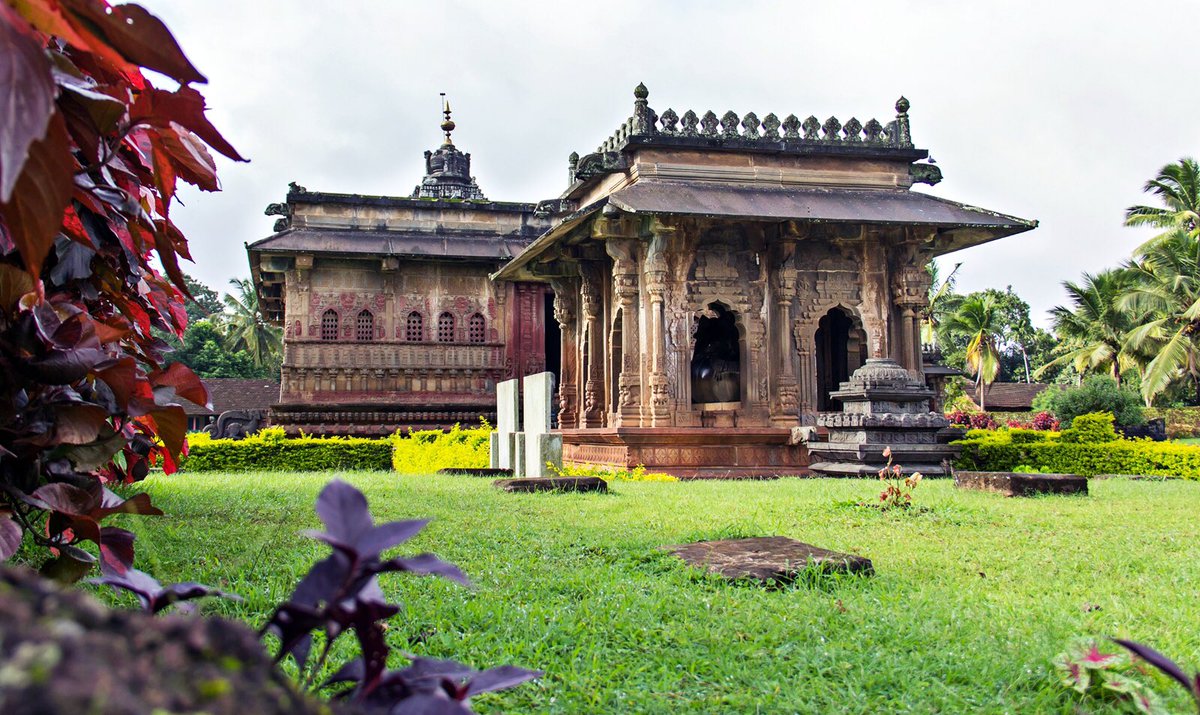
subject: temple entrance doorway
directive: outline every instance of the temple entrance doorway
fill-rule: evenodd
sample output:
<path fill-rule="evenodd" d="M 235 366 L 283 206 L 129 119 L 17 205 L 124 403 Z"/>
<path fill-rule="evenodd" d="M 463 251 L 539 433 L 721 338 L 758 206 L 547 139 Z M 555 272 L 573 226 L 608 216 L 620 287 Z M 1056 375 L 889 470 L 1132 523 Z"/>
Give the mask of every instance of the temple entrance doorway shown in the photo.
<path fill-rule="evenodd" d="M 740 402 L 741 398 L 741 342 L 734 313 L 721 303 L 711 303 L 708 308 L 714 317 L 702 316 L 698 319 L 693 357 L 691 364 L 691 394 L 693 404 Z"/>
<path fill-rule="evenodd" d="M 832 308 L 820 319 L 815 337 L 818 388 L 817 393 L 819 411 L 840 411 L 842 406 L 840 401 L 830 397 L 830 393 L 839 389 L 840 383 L 848 380 L 851 374 L 866 361 L 867 351 L 865 332 L 855 317 L 844 308 Z"/>
<path fill-rule="evenodd" d="M 610 340 L 611 349 L 610 353 L 609 396 L 609 411 L 614 414 L 620 410 L 619 393 L 620 375 L 623 368 L 623 343 L 622 310 L 618 309 L 614 314 Z"/>
<path fill-rule="evenodd" d="M 545 369 L 553 373 L 554 377 L 553 384 L 554 388 L 553 405 L 558 406 L 558 393 L 562 368 L 562 338 L 561 327 L 554 315 L 554 291 L 546 291 L 544 298 L 544 315 L 543 319 L 544 331 L 544 343 Z M 557 427 L 557 409 L 553 409 L 551 413 L 552 417 L 552 426 Z"/>

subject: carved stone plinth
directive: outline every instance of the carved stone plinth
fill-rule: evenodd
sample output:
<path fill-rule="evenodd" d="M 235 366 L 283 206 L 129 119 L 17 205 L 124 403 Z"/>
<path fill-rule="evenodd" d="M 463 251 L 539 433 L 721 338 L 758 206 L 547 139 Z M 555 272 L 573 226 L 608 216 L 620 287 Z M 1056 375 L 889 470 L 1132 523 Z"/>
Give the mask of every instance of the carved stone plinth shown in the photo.
<path fill-rule="evenodd" d="M 827 550 L 786 537 L 775 536 L 728 540 L 708 541 L 662 547 L 691 565 L 731 580 L 749 579 L 772 583 L 788 583 L 793 581 L 803 572 L 810 569 L 826 574 L 841 573 L 873 574 L 873 564 L 869 558 Z"/>
<path fill-rule="evenodd" d="M 495 478 L 500 477 L 510 477 L 514 474 L 512 469 L 492 468 L 444 468 L 438 470 L 437 474 L 460 476 L 485 477 Z"/>
<path fill-rule="evenodd" d="M 706 478 L 754 478 L 802 475 L 806 473 L 809 459 L 806 448 L 793 442 L 790 429 L 763 427 L 711 427 L 677 428 L 620 428 L 577 430 L 562 430 L 564 464 L 600 466 L 625 469 L 642 465 L 650 472 L 664 472 L 683 479 Z"/>
<path fill-rule="evenodd" d="M 894 464 L 899 464 L 906 474 L 919 471 L 926 476 L 948 476 L 947 465 L 958 454 L 958 448 L 939 440 L 939 432 L 949 424 L 944 416 L 928 409 L 933 392 L 892 359 L 873 358 L 853 373 L 850 380 L 841 384 L 841 389 L 830 395 L 844 404 L 842 413 L 820 413 L 816 423 L 828 431 L 828 441 L 808 443 L 813 457 L 812 471 L 829 476 L 873 476 L 887 463 L 882 451 L 890 446 Z"/>

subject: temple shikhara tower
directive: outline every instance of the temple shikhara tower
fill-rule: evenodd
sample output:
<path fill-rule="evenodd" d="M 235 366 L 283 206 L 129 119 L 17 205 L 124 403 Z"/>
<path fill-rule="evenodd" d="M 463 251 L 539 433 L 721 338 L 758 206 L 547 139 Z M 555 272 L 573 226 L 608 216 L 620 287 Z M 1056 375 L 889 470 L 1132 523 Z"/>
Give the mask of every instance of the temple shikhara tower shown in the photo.
<path fill-rule="evenodd" d="M 940 182 L 941 172 L 912 141 L 907 99 L 901 98 L 888 122 L 787 117 L 651 110 L 645 87 L 638 85 L 631 117 L 593 152 L 569 157 L 569 185 L 559 198 L 534 205 L 486 203 L 469 178 L 469 158 L 447 143 L 427 158 L 427 175 L 412 199 L 290 192 L 287 203 L 273 207 L 287 222 L 278 234 L 250 246 L 252 266 L 266 305 L 287 330 L 282 403 L 272 418 L 291 425 L 313 420 L 289 417 L 353 408 L 393 415 L 454 405 L 458 415 L 498 377 L 525 375 L 547 357 L 558 373 L 558 417 L 566 462 L 645 467 L 685 476 L 795 474 L 810 464 L 807 427 L 824 423 L 819 415 L 843 411 L 841 385 L 872 359 L 856 379 L 875 412 L 904 401 L 903 419 L 937 431 L 912 400 L 924 384 L 918 323 L 930 287 L 925 265 L 936 256 L 1031 229 L 1037 223 L 912 191 L 914 184 Z M 477 314 L 487 321 L 486 345 L 475 347 L 464 333 L 442 358 L 431 334 L 405 334 L 414 313 L 430 327 L 446 312 L 459 330 Z M 896 420 L 882 414 L 838 418 L 845 440 L 847 424 L 868 425 L 872 435 Z M 361 310 L 375 311 L 371 346 L 356 338 Z M 873 380 L 871 369 L 910 393 L 892 400 Z"/>
<path fill-rule="evenodd" d="M 279 404 L 272 407 L 268 419 L 291 433 L 385 435 L 400 429 L 477 425 L 481 416 L 494 419 L 496 381 L 544 370 L 547 314 L 552 310 L 547 286 L 520 282 L 494 283 L 488 278 L 549 226 L 547 220 L 534 216 L 534 204 L 489 201 L 470 175 L 471 156 L 456 149 L 450 135 L 455 127 L 446 105 L 443 145 L 426 154 L 426 175 L 409 197 L 365 196 L 310 191 L 293 183 L 285 203 L 269 205 L 267 215 L 278 215 L 274 235 L 246 246 L 264 315 L 284 328 L 284 353 Z"/>

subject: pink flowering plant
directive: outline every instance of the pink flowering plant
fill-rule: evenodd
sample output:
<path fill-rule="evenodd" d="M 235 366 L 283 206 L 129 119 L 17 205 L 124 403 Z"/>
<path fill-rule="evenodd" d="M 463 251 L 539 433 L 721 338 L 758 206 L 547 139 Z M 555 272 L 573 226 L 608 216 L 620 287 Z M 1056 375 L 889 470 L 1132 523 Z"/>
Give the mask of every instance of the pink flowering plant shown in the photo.
<path fill-rule="evenodd" d="M 899 508 L 909 508 L 912 504 L 912 494 L 922 478 L 922 473 L 914 472 L 906 477 L 901 466 L 893 463 L 892 451 L 889 445 L 883 452 L 883 456 L 888 460 L 887 465 L 878 472 L 879 479 L 884 483 L 884 488 L 879 497 L 880 501 L 880 507 L 884 509 Z"/>
<path fill-rule="evenodd" d="M 1125 652 L 1110 653 L 1102 650 L 1098 639 L 1084 637 L 1072 641 L 1065 652 L 1054 658 L 1055 668 L 1060 675 L 1062 685 L 1075 691 L 1092 703 L 1105 702 L 1116 705 L 1124 711 L 1134 711 L 1151 715 L 1165 714 L 1169 712 L 1158 695 L 1147 684 L 1150 674 L 1141 658 L 1132 658 Z"/>

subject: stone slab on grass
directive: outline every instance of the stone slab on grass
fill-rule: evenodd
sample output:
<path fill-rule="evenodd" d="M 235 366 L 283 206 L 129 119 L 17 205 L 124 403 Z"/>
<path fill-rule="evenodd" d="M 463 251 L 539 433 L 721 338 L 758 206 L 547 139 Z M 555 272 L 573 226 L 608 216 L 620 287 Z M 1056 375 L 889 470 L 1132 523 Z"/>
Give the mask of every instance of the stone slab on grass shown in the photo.
<path fill-rule="evenodd" d="M 521 478 L 496 480 L 492 485 L 504 491 L 514 492 L 607 492 L 607 482 L 599 477 L 555 477 L 553 478 Z"/>
<path fill-rule="evenodd" d="M 679 557 L 688 564 L 732 580 L 749 579 L 770 583 L 790 583 L 803 573 L 812 569 L 825 574 L 842 573 L 870 575 L 874 573 L 872 561 L 865 557 L 828 550 L 782 536 L 750 538 L 696 542 L 688 544 L 660 547 Z"/>
<path fill-rule="evenodd" d="M 481 477 L 510 477 L 514 474 L 512 469 L 490 468 L 444 468 L 437 471 L 438 474 Z"/>
<path fill-rule="evenodd" d="M 999 472 L 956 471 L 954 475 L 955 485 L 959 488 L 993 492 L 1008 496 L 1028 496 L 1040 494 L 1088 494 L 1088 481 L 1086 477 L 1070 474 L 1031 474 Z"/>

